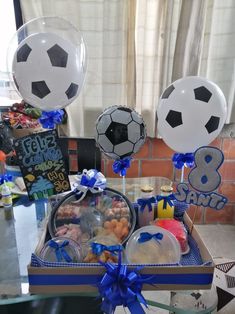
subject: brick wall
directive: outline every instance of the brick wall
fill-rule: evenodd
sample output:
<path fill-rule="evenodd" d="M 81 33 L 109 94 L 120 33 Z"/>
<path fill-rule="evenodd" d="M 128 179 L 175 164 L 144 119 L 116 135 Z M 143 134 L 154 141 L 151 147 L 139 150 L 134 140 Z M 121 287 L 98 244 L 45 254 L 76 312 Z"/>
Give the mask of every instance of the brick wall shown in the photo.
<path fill-rule="evenodd" d="M 211 145 L 219 148 L 224 152 L 225 160 L 220 170 L 222 177 L 222 184 L 220 185 L 219 192 L 226 196 L 229 200 L 229 202 L 223 210 L 219 211 L 213 210 L 209 208 L 206 208 L 191 206 L 188 212 L 192 219 L 195 215 L 195 223 L 209 223 L 214 224 L 218 223 L 229 224 L 235 224 L 235 139 L 229 138 L 217 138 Z M 140 151 L 135 155 L 130 170 L 128 168 L 127 177 L 160 176 L 166 177 L 177 183 L 180 179 L 180 171 L 173 168 L 171 160 L 174 151 L 167 147 L 162 140 L 148 138 Z M 113 161 L 103 156 L 102 159 L 102 171 L 106 177 L 120 177 L 112 172 L 112 167 Z M 187 176 L 187 169 L 185 172 L 185 179 Z"/>

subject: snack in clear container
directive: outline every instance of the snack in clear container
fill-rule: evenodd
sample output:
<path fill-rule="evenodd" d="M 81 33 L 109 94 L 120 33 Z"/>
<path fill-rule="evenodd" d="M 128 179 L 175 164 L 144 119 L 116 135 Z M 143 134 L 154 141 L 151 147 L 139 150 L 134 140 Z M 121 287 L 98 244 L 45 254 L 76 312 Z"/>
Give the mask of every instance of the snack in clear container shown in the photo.
<path fill-rule="evenodd" d="M 47 242 L 46 242 L 39 255 L 44 261 L 53 262 L 73 263 L 77 263 L 81 262 L 83 257 L 82 254 L 82 249 L 80 245 L 75 241 L 71 239 L 63 237 L 59 237 L 51 239 Z"/>
<path fill-rule="evenodd" d="M 176 238 L 179 242 L 181 249 L 181 254 L 187 254 L 190 250 L 190 248 L 188 244 L 188 240 L 187 231 L 183 223 L 177 220 L 173 219 L 156 219 L 153 223 L 153 225 L 158 226 L 167 230 L 171 232 Z"/>
<path fill-rule="evenodd" d="M 122 248 L 117 238 L 113 234 L 108 236 L 104 234 L 91 239 L 84 250 L 85 258 L 84 256 L 83 262 L 88 263 L 98 263 L 99 261 L 104 262 L 106 262 L 117 263 L 118 259 L 118 249 Z M 105 246 L 106 247 L 111 249 L 111 251 L 107 250 L 105 250 Z M 117 250 L 114 249 L 116 248 Z"/>
<path fill-rule="evenodd" d="M 100 234 L 113 235 L 118 238 L 119 243 L 123 243 L 126 241 L 133 231 L 136 223 L 136 217 L 135 212 L 131 204 L 126 197 L 119 192 L 108 188 L 107 188 L 102 192 L 93 194 L 89 190 L 85 195 L 82 193 L 79 194 L 75 192 L 70 193 L 57 204 L 52 210 L 49 221 L 49 230 L 51 237 L 60 236 L 68 237 L 81 243 L 86 242 Z"/>
<path fill-rule="evenodd" d="M 151 225 L 143 227 L 135 231 L 129 239 L 127 243 L 125 252 L 127 261 L 128 263 L 139 264 L 172 264 L 179 263 L 181 256 L 181 252 L 179 243 L 172 233 L 162 228 Z"/>

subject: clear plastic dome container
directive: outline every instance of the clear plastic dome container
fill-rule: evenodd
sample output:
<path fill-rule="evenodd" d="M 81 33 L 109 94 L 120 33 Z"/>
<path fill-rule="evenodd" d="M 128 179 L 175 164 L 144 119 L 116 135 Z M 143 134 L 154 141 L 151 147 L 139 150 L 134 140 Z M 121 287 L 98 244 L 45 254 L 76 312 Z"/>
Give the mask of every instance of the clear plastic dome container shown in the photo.
<path fill-rule="evenodd" d="M 126 254 L 127 263 L 140 264 L 174 264 L 180 262 L 181 255 L 181 251 L 180 246 L 177 240 L 172 233 L 162 228 L 154 226 L 146 226 L 141 228 L 134 232 L 127 242 L 125 254 Z M 137 240 L 139 240 L 142 232 L 143 233 L 146 232 L 152 235 L 154 234 L 161 233 L 163 236 L 161 240 L 157 240 L 153 238 L 145 242 L 141 243 Z"/>
<path fill-rule="evenodd" d="M 81 246 L 78 243 L 71 239 L 63 237 L 57 237 L 59 238 L 54 238 L 48 241 L 44 246 L 41 251 L 39 256 L 45 261 L 50 262 L 56 262 L 71 263 L 69 262 L 77 263 L 81 262 L 83 257 L 82 250 Z M 56 252 L 56 246 L 57 244 L 59 248 L 58 251 L 60 252 Z M 50 244 L 53 240 L 54 244 Z"/>

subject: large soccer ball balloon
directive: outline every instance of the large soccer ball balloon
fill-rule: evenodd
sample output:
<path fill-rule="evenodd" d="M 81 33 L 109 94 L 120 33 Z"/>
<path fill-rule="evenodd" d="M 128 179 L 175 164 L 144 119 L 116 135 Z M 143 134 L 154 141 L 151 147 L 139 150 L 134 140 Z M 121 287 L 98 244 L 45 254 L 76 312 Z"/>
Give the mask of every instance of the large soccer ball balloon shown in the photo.
<path fill-rule="evenodd" d="M 157 110 L 158 122 L 158 130 L 166 144 L 174 150 L 181 153 L 186 153 L 193 152 L 200 147 L 211 143 L 219 134 L 226 120 L 227 108 L 225 98 L 221 90 L 217 85 L 206 79 L 201 77 L 192 76 L 180 79 L 176 81 L 168 87 L 166 89 L 161 96 Z"/>
<path fill-rule="evenodd" d="M 114 159 L 121 159 L 125 157 L 130 156 L 138 151 L 144 143 L 146 138 L 146 129 L 145 124 L 142 117 L 135 111 L 127 107 L 113 106 L 106 109 L 98 118 L 96 122 L 96 141 L 101 150 L 108 156 Z"/>
<path fill-rule="evenodd" d="M 54 110 L 63 108 L 70 104 L 79 94 L 82 87 L 85 75 L 85 46 L 83 41 L 79 34 L 76 42 L 73 37 L 72 41 L 66 32 L 65 34 L 62 30 L 53 31 L 51 26 L 52 22 L 49 18 L 42 18 L 45 23 L 50 26 L 41 31 L 40 26 L 37 32 L 33 29 L 27 37 L 20 36 L 21 40 L 15 50 L 12 60 L 12 66 L 11 73 L 15 86 L 24 100 L 31 105 L 46 111 Z M 70 23 L 57 17 L 55 25 L 59 28 L 58 23 L 66 24 L 67 28 L 72 27 Z M 32 22 L 27 23 L 24 27 L 36 24 L 34 19 Z M 22 30 L 18 30 L 19 35 L 23 34 Z M 76 34 L 76 30 L 72 29 L 73 35 Z M 31 30 L 31 27 L 26 28 Z"/>

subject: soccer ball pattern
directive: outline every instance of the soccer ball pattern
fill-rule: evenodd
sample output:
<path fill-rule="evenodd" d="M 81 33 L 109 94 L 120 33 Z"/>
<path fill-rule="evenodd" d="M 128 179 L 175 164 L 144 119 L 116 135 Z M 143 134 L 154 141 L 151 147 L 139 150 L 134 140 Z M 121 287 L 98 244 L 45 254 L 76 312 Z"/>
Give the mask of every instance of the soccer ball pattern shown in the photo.
<path fill-rule="evenodd" d="M 181 153 L 186 153 L 193 152 L 201 146 L 207 145 L 213 141 L 220 132 L 225 122 L 227 109 L 225 97 L 219 87 L 206 79 L 199 77 L 186 77 L 176 81 L 167 88 L 162 95 L 157 109 L 158 123 L 158 130 L 166 144 L 174 150 Z"/>
<path fill-rule="evenodd" d="M 125 157 L 130 156 L 138 151 L 144 143 L 146 138 L 146 129 L 145 124 L 142 117 L 135 111 L 127 107 L 113 106 L 106 109 L 98 118 L 96 122 L 96 141 L 100 149 L 108 156 L 114 159 L 121 159 Z"/>
<path fill-rule="evenodd" d="M 12 69 L 15 85 L 21 95 L 25 101 L 33 106 L 41 109 L 47 111 L 63 108 L 72 102 L 79 94 L 84 78 L 85 70 L 77 47 L 68 41 L 59 36 L 52 33 L 39 33 L 30 36 L 23 40 L 19 45 L 14 55 Z"/>

